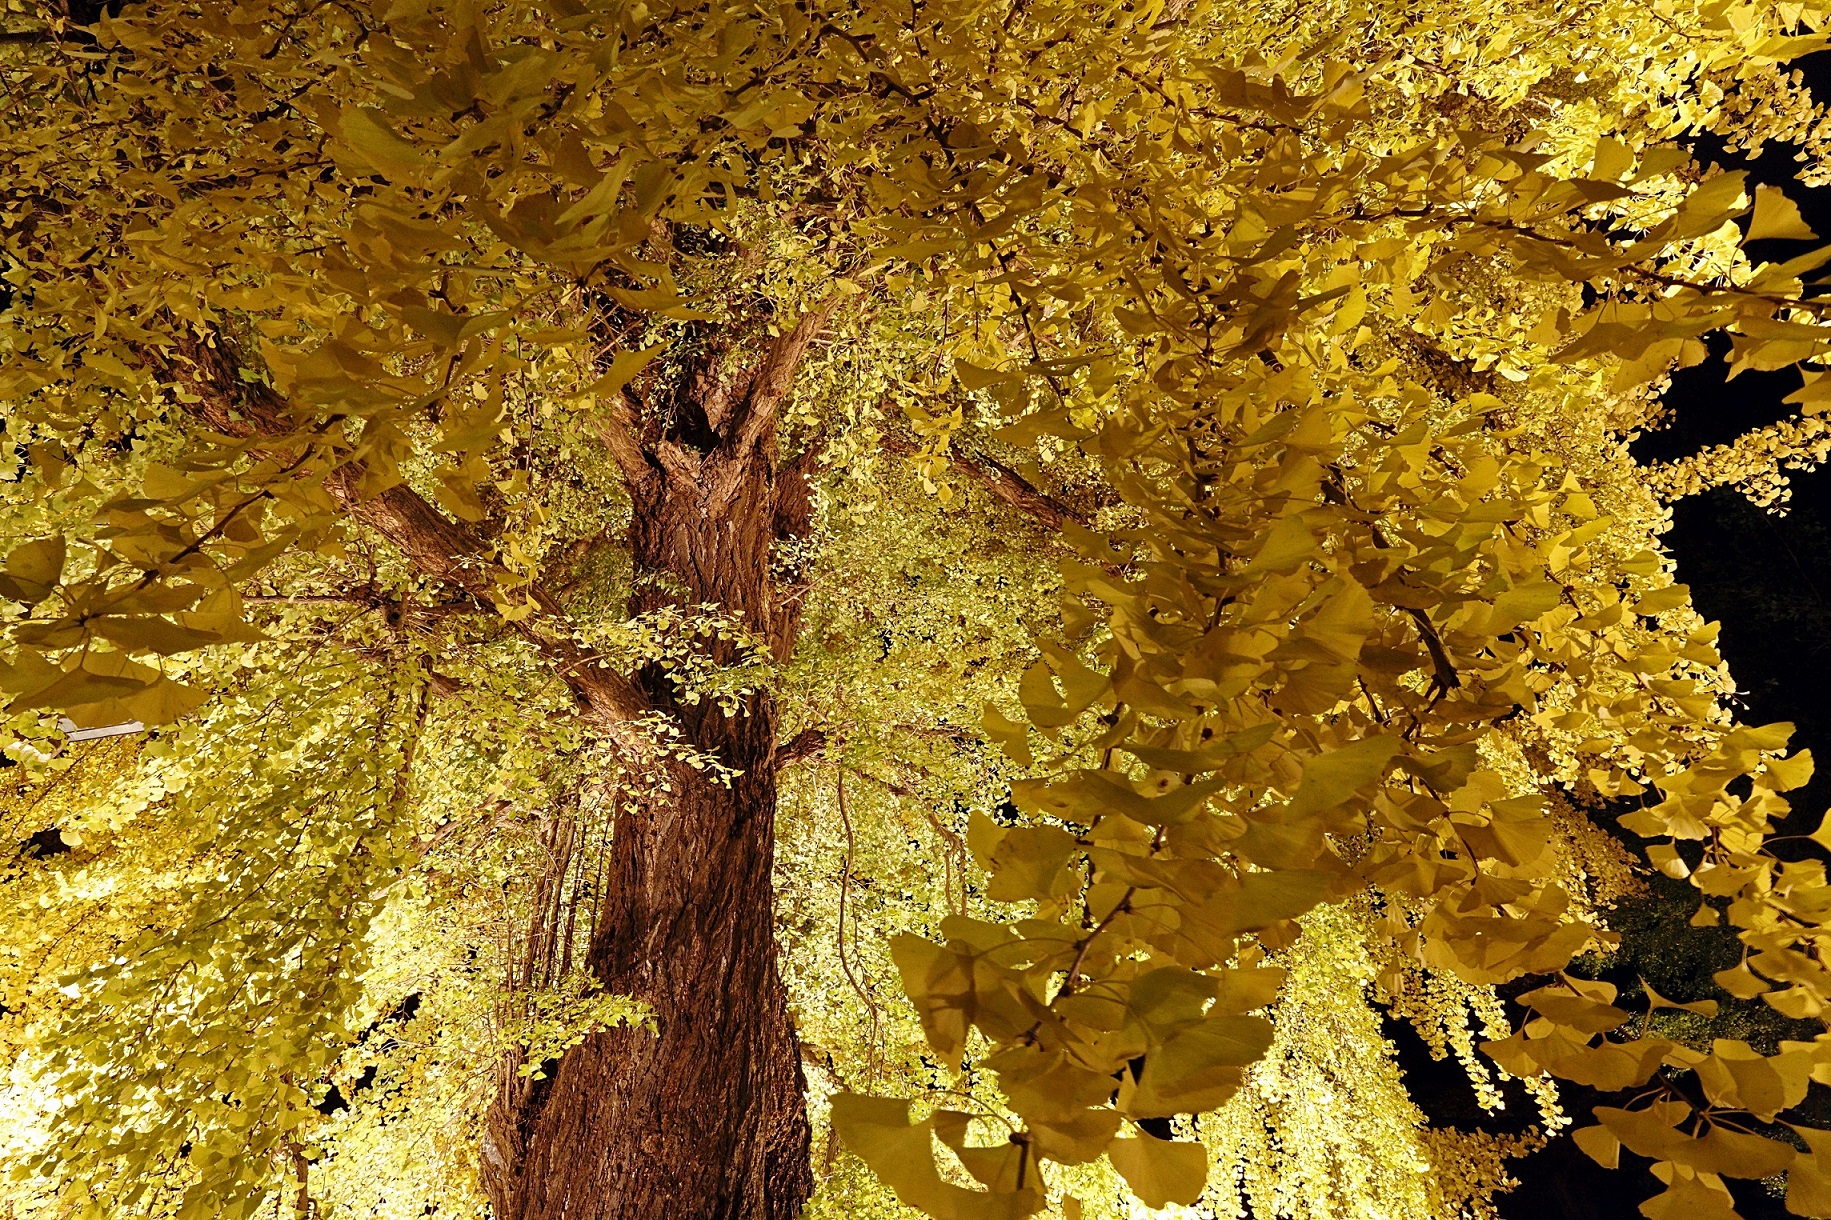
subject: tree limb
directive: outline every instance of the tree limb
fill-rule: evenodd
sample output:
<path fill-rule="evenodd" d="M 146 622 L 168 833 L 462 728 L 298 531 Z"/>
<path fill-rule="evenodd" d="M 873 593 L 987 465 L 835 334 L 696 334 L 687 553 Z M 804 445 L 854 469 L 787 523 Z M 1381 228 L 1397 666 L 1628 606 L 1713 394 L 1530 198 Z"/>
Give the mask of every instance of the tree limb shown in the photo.
<path fill-rule="evenodd" d="M 1443 692 L 1460 687 L 1461 683 L 1458 673 L 1433 623 L 1424 611 L 1413 607 L 1405 607 L 1405 612 L 1413 619 L 1432 661 L 1434 683 Z"/>
<path fill-rule="evenodd" d="M 1068 505 L 1034 486 L 1016 471 L 993 458 L 984 455 L 972 456 L 952 448 L 949 455 L 952 468 L 977 482 L 1001 502 L 1029 516 L 1046 529 L 1059 532 L 1066 523 L 1087 524 L 1084 515 Z M 900 433 L 886 432 L 881 443 L 886 452 L 905 458 L 914 456 L 919 450 L 912 438 Z"/>
<path fill-rule="evenodd" d="M 774 425 L 793 384 L 794 375 L 808 347 L 824 328 L 842 300 L 836 295 L 799 318 L 793 329 L 774 338 L 751 378 L 747 390 L 735 406 L 725 432 L 725 446 L 734 454 L 743 455 L 756 448 Z"/>
<path fill-rule="evenodd" d="M 773 758 L 773 767 L 778 770 L 799 761 L 822 754 L 827 743 L 827 734 L 819 728 L 806 728 L 777 746 Z"/>
<path fill-rule="evenodd" d="M 360 494 L 366 468 L 358 461 L 346 461 L 324 476 L 325 489 L 348 515 L 391 541 L 422 575 L 455 586 L 483 605 L 494 605 L 498 591 L 493 580 L 490 548 L 461 524 L 451 520 L 404 483 L 370 497 Z M 572 638 L 564 613 L 544 587 L 534 586 L 527 590 L 539 611 L 509 624 L 545 657 L 585 711 L 624 746 L 645 751 L 649 741 L 634 723 L 651 709 L 647 698 L 630 679 L 600 665 L 598 656 Z M 223 347 L 187 340 L 173 358 L 148 350 L 144 355 L 162 371 L 183 382 L 198 398 L 188 409 L 201 422 L 223 435 L 245 440 L 271 438 L 283 445 L 294 439 L 298 430 L 285 403 L 268 386 L 242 381 L 235 360 Z M 558 629 L 550 634 L 540 628 L 547 623 Z"/>
<path fill-rule="evenodd" d="M 593 421 L 600 438 L 633 493 L 660 472 L 654 458 L 643 446 L 635 408 L 640 405 L 626 389 L 604 404 L 602 413 Z"/>

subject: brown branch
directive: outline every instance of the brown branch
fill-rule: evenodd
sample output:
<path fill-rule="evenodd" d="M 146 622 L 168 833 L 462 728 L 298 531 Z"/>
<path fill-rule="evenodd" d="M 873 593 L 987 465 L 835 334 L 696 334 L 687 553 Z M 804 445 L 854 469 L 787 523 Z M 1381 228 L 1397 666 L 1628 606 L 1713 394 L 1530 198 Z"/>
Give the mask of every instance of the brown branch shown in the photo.
<path fill-rule="evenodd" d="M 983 455 L 973 456 L 952 448 L 949 455 L 952 468 L 977 482 L 1001 502 L 1029 516 L 1046 529 L 1059 532 L 1066 523 L 1087 524 L 1083 514 L 1038 488 L 1013 469 L 991 457 Z M 881 443 L 886 452 L 905 458 L 912 456 L 919 450 L 912 438 L 900 433 L 885 432 Z"/>
<path fill-rule="evenodd" d="M 458 588 L 482 605 L 494 605 L 497 595 L 489 546 L 463 525 L 446 517 L 410 487 L 400 483 L 372 497 L 361 494 L 366 470 L 360 461 L 346 461 L 325 475 L 324 488 L 349 516 L 388 539 L 421 574 Z M 279 447 L 297 447 L 298 429 L 290 410 L 274 391 L 261 384 L 242 381 L 234 358 L 223 348 L 192 340 L 181 344 L 174 357 L 148 348 L 142 353 L 156 369 L 184 383 L 198 398 L 188 409 L 201 422 L 221 434 L 241 440 L 272 439 Z M 534 584 L 526 590 L 539 611 L 510 624 L 545 657 L 572 692 L 579 705 L 625 746 L 643 751 L 649 743 L 633 722 L 651 710 L 647 699 L 631 679 L 599 665 L 594 654 L 571 637 L 568 621 L 546 589 Z"/>
<path fill-rule="evenodd" d="M 434 698 L 449 698 L 465 690 L 467 684 L 435 670 L 427 673 L 428 690 Z"/>
<path fill-rule="evenodd" d="M 802 730 L 776 747 L 773 757 L 773 767 L 778 770 L 801 760 L 821 756 L 828 742 L 827 734 L 822 729 L 810 727 Z"/>
<path fill-rule="evenodd" d="M 603 412 L 593 421 L 602 442 L 621 472 L 633 494 L 661 471 L 655 459 L 643 446 L 635 408 L 640 405 L 626 389 L 603 404 Z"/>
<path fill-rule="evenodd" d="M 977 462 L 963 454 L 955 454 L 953 458 L 954 468 L 980 480 L 997 499 L 1026 513 L 1050 530 L 1059 530 L 1069 521 L 1085 525 L 1083 517 L 1072 508 L 1037 488 L 1014 470 L 988 455 L 979 455 Z"/>
<path fill-rule="evenodd" d="M 920 794 L 904 785 L 860 768 L 853 768 L 853 773 L 876 784 L 892 795 L 901 799 L 911 801 L 921 801 Z"/>
<path fill-rule="evenodd" d="M 843 298 L 836 295 L 799 318 L 795 326 L 772 341 L 761 362 L 752 374 L 746 391 L 733 408 L 731 419 L 725 430 L 726 445 L 733 454 L 741 455 L 757 448 L 774 425 L 792 386 L 794 376 L 808 348 L 824 329 Z"/>
<path fill-rule="evenodd" d="M 356 495 L 361 473 L 346 465 L 328 476 L 325 484 L 350 515 L 390 540 L 424 574 L 455 585 L 487 605 L 495 601 L 485 546 L 458 523 L 452 522 L 404 484 L 396 486 L 369 500 Z M 555 636 L 539 630 L 543 622 L 551 622 L 563 634 L 571 626 L 552 597 L 537 584 L 527 591 L 540 613 L 513 622 L 512 627 L 539 650 L 570 689 L 581 706 L 630 745 L 646 744 L 630 735 L 635 721 L 650 709 L 646 698 L 630 679 L 601 665 L 593 652 L 564 634 Z"/>
<path fill-rule="evenodd" d="M 1076 953 L 1067 970 L 1063 985 L 1054 998 L 1058 1000 L 1073 994 L 1078 975 L 1092 944 L 1107 928 L 1119 914 L 1131 912 L 1130 904 L 1138 888 L 1134 886 L 1127 889 L 1117 904 L 1091 929 L 1087 935 L 1076 942 Z"/>
<path fill-rule="evenodd" d="M 1461 686 L 1460 677 L 1438 631 L 1426 611 L 1412 607 L 1401 607 L 1415 624 L 1432 661 L 1434 686 L 1438 697 Z M 1355 509 L 1347 493 L 1343 474 L 1338 467 L 1331 466 L 1329 477 L 1321 484 L 1325 498 L 1344 507 Z M 1392 544 L 1369 513 L 1368 524 L 1372 541 L 1379 548 L 1390 548 Z M 1405 574 L 1402 565 L 1398 574 Z"/>
<path fill-rule="evenodd" d="M 1405 611 L 1414 621 L 1433 663 L 1433 680 L 1443 693 L 1461 686 L 1460 678 L 1434 625 L 1424 611 L 1406 606 Z"/>

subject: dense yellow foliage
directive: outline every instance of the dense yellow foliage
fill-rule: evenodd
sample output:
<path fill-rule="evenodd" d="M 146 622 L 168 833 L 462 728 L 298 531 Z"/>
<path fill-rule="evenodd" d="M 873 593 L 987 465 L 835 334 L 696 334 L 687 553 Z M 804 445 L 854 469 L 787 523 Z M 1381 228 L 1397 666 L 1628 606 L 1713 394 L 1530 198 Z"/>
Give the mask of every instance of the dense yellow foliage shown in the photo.
<path fill-rule="evenodd" d="M 609 726 L 580 712 L 576 673 L 663 665 L 696 700 L 776 690 L 789 733 L 818 729 L 823 748 L 781 768 L 778 928 L 815 1121 L 813 1217 L 864 1216 L 1132 1216 L 1148 1205 L 1311 1218 L 1481 1216 L 1533 1140 L 1429 1128 L 1400 1077 L 1378 1013 L 1404 1016 L 1496 1106 L 1503 1074 L 1528 1080 L 1548 1139 L 1573 1123 L 1598 1160 L 1627 1147 L 1664 1165 L 1652 1217 L 1729 1215 L 1722 1177 L 1788 1174 L 1795 1212 L 1831 1216 L 1824 1136 L 1770 1125 L 1831 1073 L 1831 1042 L 1790 1040 L 1766 1055 L 1714 1025 L 1639 1027 L 1571 960 L 1608 951 L 1610 907 L 1638 899 L 1632 859 L 1600 825 L 1625 809 L 1654 866 L 1701 889 L 1698 923 L 1733 924 L 1752 956 L 1720 984 L 1793 1019 L 1817 1018 L 1831 997 L 1818 924 L 1831 910 L 1821 863 L 1764 847 L 1810 763 L 1776 730 L 1733 726 L 1730 677 L 1660 545 L 1670 498 L 1726 482 L 1778 503 L 1781 471 L 1825 456 L 1812 383 L 1801 418 L 1652 473 L 1629 460 L 1627 437 L 1658 422 L 1661 379 L 1728 330 L 1738 368 L 1811 364 L 1830 348 L 1800 280 L 1831 255 L 1751 266 L 1745 239 L 1809 237 L 1783 199 L 1697 168 L 1672 142 L 1712 128 L 1743 148 L 1786 141 L 1817 167 L 1829 120 L 1783 65 L 1819 45 L 1820 10 L 1800 3 L 868 4 L 660 8 L 562 4 L 134 5 L 89 34 L 11 5 L 0 40 L 0 301 L 5 594 L 25 609 L 7 637 L 7 837 L 58 830 L 67 853 L 20 852 L 0 902 L 8 1205 L 22 1215 L 480 1215 L 481 1112 L 505 1075 L 536 1073 L 597 1029 L 660 1020 L 584 974 L 598 870 L 626 802 L 657 797 L 656 759 L 684 749 L 665 720 Z M 766 336 L 823 307 L 833 314 L 779 421 L 787 448 L 816 455 L 813 524 L 774 556 L 804 615 L 800 649 L 772 659 L 718 605 L 632 616 L 627 495 L 605 427 L 627 386 L 663 385 L 712 327 Z M 435 572 L 357 511 L 402 486 L 488 537 Z M 287 404 L 284 434 L 226 435 L 197 387 L 215 359 Z M 1553 1076 L 1637 1097 L 1598 1116 L 1562 1113 Z M 88 725 L 143 719 L 148 735 L 66 746 L 57 715 Z M 1529 1015 L 1494 989 L 1535 974 Z"/>

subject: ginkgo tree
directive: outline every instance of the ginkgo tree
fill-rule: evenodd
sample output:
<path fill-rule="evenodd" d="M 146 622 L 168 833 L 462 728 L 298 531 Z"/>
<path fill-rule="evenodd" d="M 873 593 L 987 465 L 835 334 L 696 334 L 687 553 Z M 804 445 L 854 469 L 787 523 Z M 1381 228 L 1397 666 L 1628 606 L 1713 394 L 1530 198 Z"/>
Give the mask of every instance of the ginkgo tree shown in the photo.
<path fill-rule="evenodd" d="M 1729 481 L 1778 503 L 1786 467 L 1822 458 L 1824 311 L 1807 280 L 1831 259 L 1782 193 L 1695 165 L 1679 142 L 1699 131 L 1820 151 L 1825 117 L 1784 64 L 1825 44 L 1811 4 L 983 4 L 155 3 L 0 13 L 0 402 L 5 402 L 8 824 L 25 845 L 10 868 L 5 970 L 11 1206 L 42 1215 L 465 1214 L 535 1217 L 778 1217 L 868 1213 L 898 1200 L 944 1220 L 1198 1204 L 1270 1214 L 1460 1214 L 1488 1207 L 1513 1147 L 1423 1134 L 1377 1034 L 1317 1038 L 1389 1006 L 1485 1082 L 1527 1080 L 1555 1131 L 1557 1079 L 1620 1095 L 1574 1133 L 1590 1156 L 1654 1162 L 1653 1217 L 1733 1215 L 1727 1178 L 1784 1179 L 1796 1215 L 1831 1215 L 1826 1135 L 1799 1119 L 1812 1082 L 1831 1083 L 1823 858 L 1769 837 L 1811 765 L 1782 727 L 1733 724 L 1727 671 L 1659 546 L 1666 497 Z M 1744 961 L 1715 979 L 1738 1005 L 1646 992 L 1638 1013 L 1604 980 L 1609 905 L 1637 895 L 1622 837 L 1700 892 L 1695 934 L 1739 937 Z M 1689 462 L 1641 472 L 1624 443 L 1657 420 L 1659 383 L 1727 332 L 1735 371 L 1801 367 L 1800 418 Z M 1288 1103 L 1322 1078 L 1361 1080 L 1378 1116 Z M 1293 1132 L 1367 1150 L 1353 1171 L 1299 1155 Z M 147 731 L 69 744 L 59 722 Z M 1744 246 L 1797 241 L 1777 263 Z"/>

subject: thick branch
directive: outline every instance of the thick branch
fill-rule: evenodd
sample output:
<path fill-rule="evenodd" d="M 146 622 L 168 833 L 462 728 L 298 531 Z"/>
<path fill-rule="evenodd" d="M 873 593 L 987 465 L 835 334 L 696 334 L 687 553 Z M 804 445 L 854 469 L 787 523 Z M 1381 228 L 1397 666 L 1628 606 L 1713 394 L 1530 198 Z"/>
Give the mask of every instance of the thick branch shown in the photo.
<path fill-rule="evenodd" d="M 352 516 L 391 541 L 423 574 L 454 584 L 488 605 L 494 599 L 486 548 L 466 529 L 445 517 L 410 488 L 400 484 L 369 500 L 355 495 L 362 473 L 347 465 L 327 477 L 326 486 Z M 511 624 L 549 661 L 583 707 L 627 745 L 640 747 L 645 741 L 631 723 L 650 710 L 645 696 L 628 678 L 600 665 L 597 656 L 574 640 L 540 631 L 542 623 L 550 623 L 564 633 L 569 625 L 554 599 L 539 585 L 527 590 L 540 612 Z"/>
<path fill-rule="evenodd" d="M 659 438 L 645 433 L 641 401 L 630 389 L 603 404 L 594 426 L 633 495 L 651 494 L 658 479 L 706 486 L 710 511 L 717 511 L 729 503 L 744 480 L 746 466 L 768 443 L 806 351 L 825 327 L 842 299 L 836 296 L 800 317 L 793 327 L 771 340 L 759 361 L 746 372 L 722 378 L 717 371 L 729 338 L 704 344 L 683 382 L 685 398 L 675 409 L 689 424 L 684 430 L 663 428 Z"/>
<path fill-rule="evenodd" d="M 777 746 L 773 758 L 773 766 L 778 770 L 795 762 L 822 754 L 827 743 L 827 735 L 822 729 L 808 727 Z"/>
<path fill-rule="evenodd" d="M 1084 516 L 1073 508 L 1037 488 L 1013 469 L 988 456 L 971 456 L 954 449 L 950 451 L 950 462 L 954 470 L 976 481 L 1001 502 L 1024 513 L 1048 530 L 1059 531 L 1066 523 L 1086 524 Z M 899 433 L 886 433 L 881 441 L 886 452 L 902 457 L 912 456 L 919 450 L 912 439 Z"/>
<path fill-rule="evenodd" d="M 370 498 L 360 494 L 366 470 L 360 462 L 344 462 L 325 477 L 325 487 L 346 513 L 391 541 L 421 574 L 457 587 L 484 605 L 494 604 L 496 592 L 488 546 L 459 523 L 452 521 L 410 488 L 400 483 Z M 199 398 L 189 409 L 202 422 L 219 433 L 241 439 L 269 437 L 284 445 L 298 433 L 284 402 L 266 386 L 242 381 L 233 359 L 224 349 L 193 342 L 184 344 L 176 361 L 147 353 L 166 373 L 183 381 Z M 511 624 L 550 662 L 583 708 L 625 744 L 639 749 L 645 740 L 632 722 L 650 710 L 646 698 L 630 679 L 599 665 L 596 655 L 566 635 L 567 624 L 553 597 L 537 585 L 528 591 L 540 612 Z M 559 629 L 558 637 L 539 630 L 547 622 Z"/>
<path fill-rule="evenodd" d="M 773 339 L 762 361 L 752 375 L 747 391 L 735 407 L 725 432 L 727 445 L 732 452 L 741 455 L 755 449 L 774 426 L 793 383 L 794 376 L 807 349 L 833 315 L 841 298 L 835 296 L 802 316 L 791 330 Z"/>
<path fill-rule="evenodd" d="M 638 403 L 632 402 L 630 392 L 626 390 L 602 404 L 602 414 L 594 421 L 600 437 L 633 493 L 639 491 L 642 485 L 659 474 L 659 468 L 642 444 L 639 423 L 635 411 Z"/>

